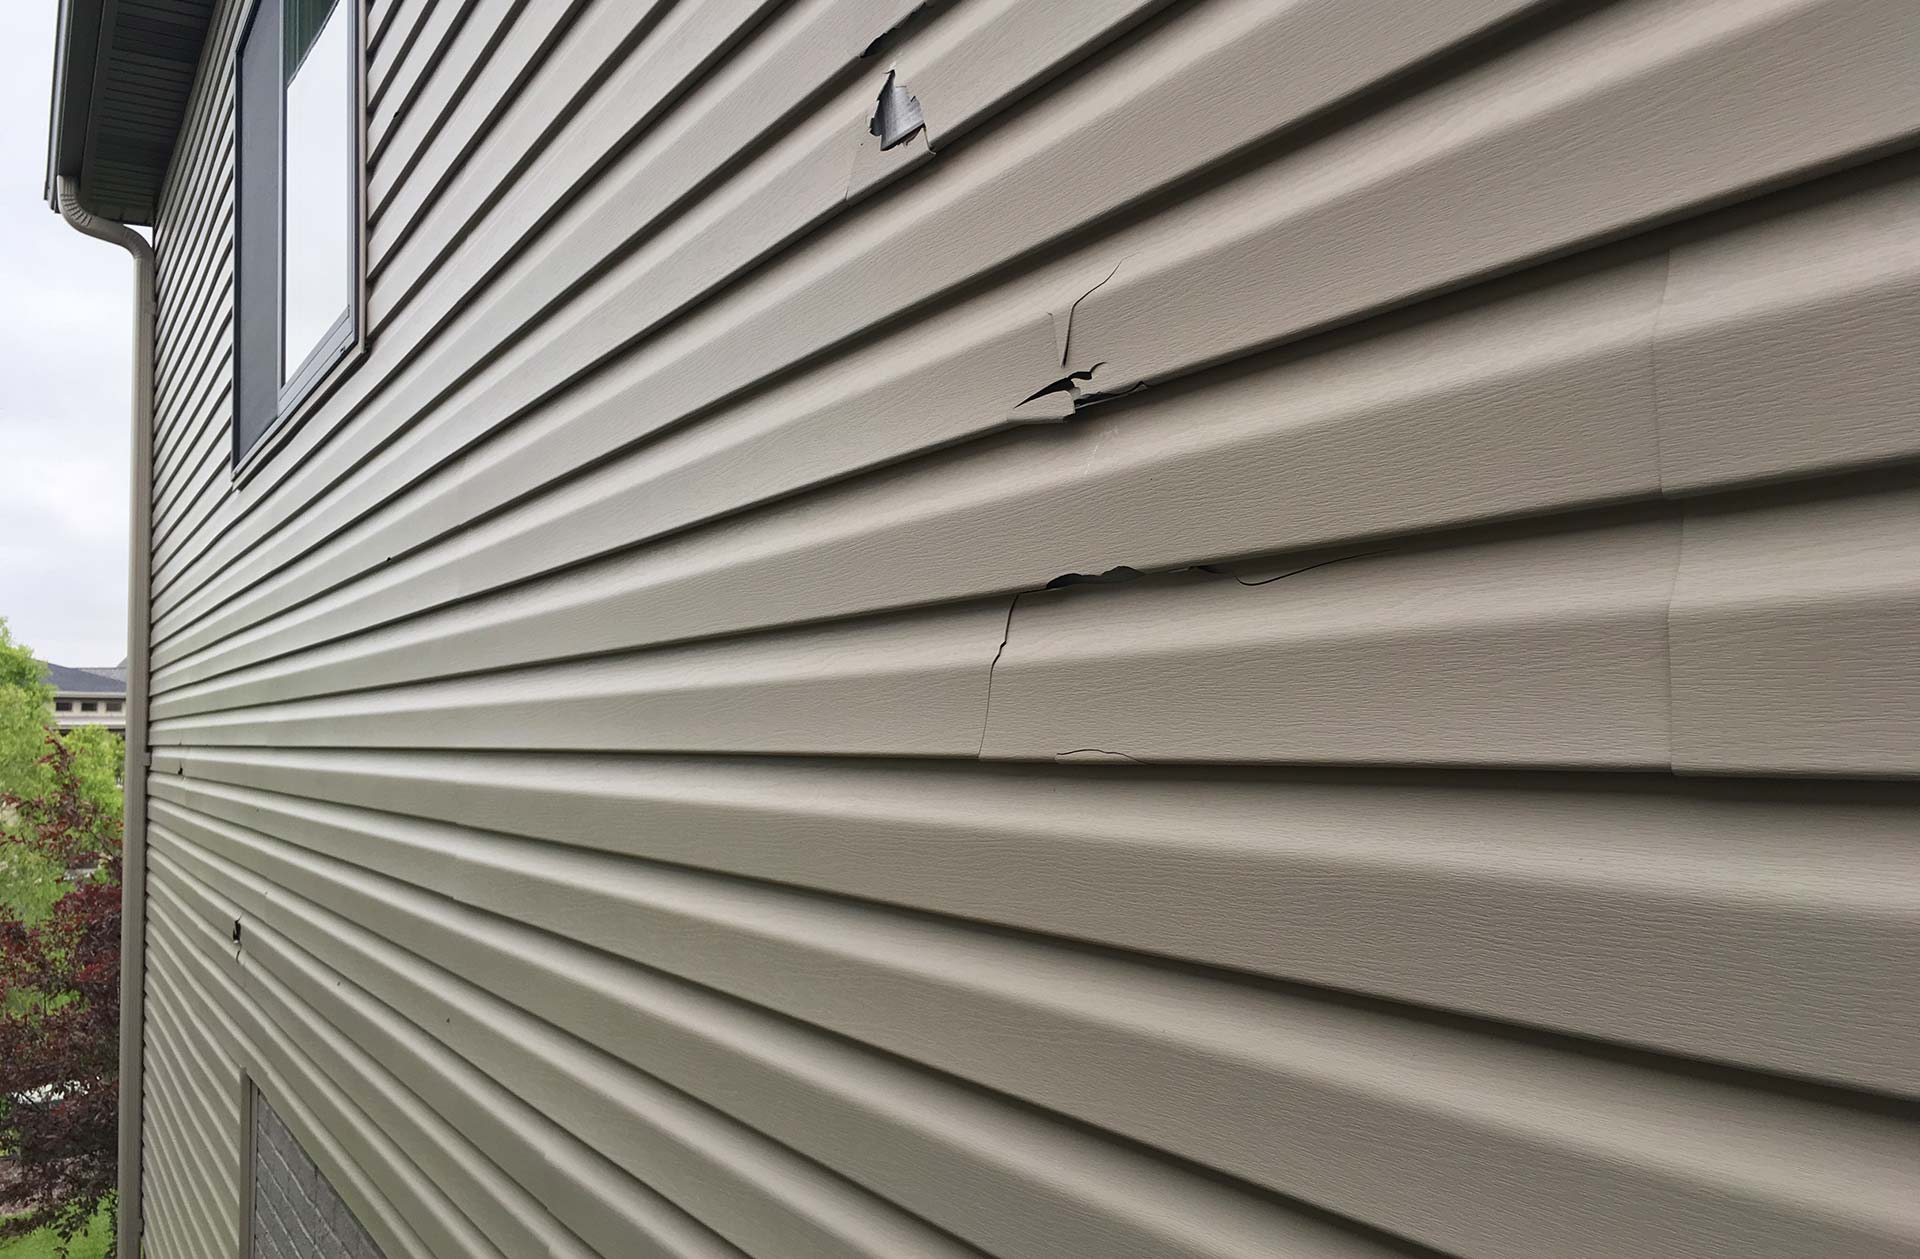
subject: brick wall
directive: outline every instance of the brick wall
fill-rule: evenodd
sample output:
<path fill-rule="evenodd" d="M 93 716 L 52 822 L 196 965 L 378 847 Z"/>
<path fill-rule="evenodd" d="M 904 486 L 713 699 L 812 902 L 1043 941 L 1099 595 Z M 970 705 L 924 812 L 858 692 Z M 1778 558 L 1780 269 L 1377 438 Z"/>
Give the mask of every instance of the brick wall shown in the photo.
<path fill-rule="evenodd" d="M 383 1259 L 380 1251 L 266 1099 L 254 1094 L 254 1179 L 251 1259 Z"/>

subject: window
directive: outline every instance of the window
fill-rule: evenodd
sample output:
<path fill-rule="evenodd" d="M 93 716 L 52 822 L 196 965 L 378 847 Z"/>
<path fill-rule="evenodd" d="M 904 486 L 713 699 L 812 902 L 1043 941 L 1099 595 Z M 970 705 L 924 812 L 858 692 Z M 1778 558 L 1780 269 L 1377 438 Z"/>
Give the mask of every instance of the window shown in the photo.
<path fill-rule="evenodd" d="M 55 706 L 57 712 L 73 712 L 73 702 L 68 700 L 58 700 Z"/>
<path fill-rule="evenodd" d="M 105 711 L 109 713 L 121 713 L 123 710 L 123 702 L 118 700 L 110 700 L 105 702 Z"/>
<path fill-rule="evenodd" d="M 306 403 L 316 386 L 357 346 L 360 332 L 361 252 L 361 136 L 359 0 L 256 0 L 241 37 L 236 80 L 238 169 L 236 268 L 234 466 L 237 470 L 264 436 Z"/>
<path fill-rule="evenodd" d="M 98 703 L 94 701 L 83 701 L 80 705 L 80 710 L 87 713 L 96 712 L 98 709 Z"/>

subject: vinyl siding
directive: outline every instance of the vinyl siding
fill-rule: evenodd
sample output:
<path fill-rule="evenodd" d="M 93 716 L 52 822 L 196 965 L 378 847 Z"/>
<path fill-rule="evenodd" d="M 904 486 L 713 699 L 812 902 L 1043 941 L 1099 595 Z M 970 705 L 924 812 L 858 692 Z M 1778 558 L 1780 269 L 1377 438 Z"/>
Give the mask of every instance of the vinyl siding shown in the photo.
<path fill-rule="evenodd" d="M 146 1121 L 147 1252 L 164 1259 L 237 1254 L 247 1228 L 249 1086 L 260 1093 L 386 1256 L 1018 1257 L 1903 1255 L 1920 1246 L 1920 678 L 1913 629 L 1920 606 L 1920 163 L 1920 21 L 1902 1 L 1098 3 L 379 1 L 369 7 L 369 351 L 318 410 L 238 483 L 230 475 L 232 54 L 240 3 L 218 8 L 160 210 Z M 923 106 L 928 130 L 885 152 L 867 124 L 888 73 Z"/>

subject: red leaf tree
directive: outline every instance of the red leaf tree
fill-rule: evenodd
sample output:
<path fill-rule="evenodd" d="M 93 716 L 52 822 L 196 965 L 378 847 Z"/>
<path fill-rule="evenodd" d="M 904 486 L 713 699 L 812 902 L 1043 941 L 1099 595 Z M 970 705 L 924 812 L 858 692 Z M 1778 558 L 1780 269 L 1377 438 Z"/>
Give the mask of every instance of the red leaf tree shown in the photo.
<path fill-rule="evenodd" d="M 0 907 L 0 1152 L 13 1160 L 12 1184 L 0 1188 L 15 1214 L 0 1224 L 0 1239 L 50 1227 L 68 1243 L 103 1209 L 112 1218 L 117 1149 L 121 827 L 118 816 L 83 797 L 71 752 L 57 736 L 48 735 L 50 787 L 39 797 L 0 796 L 0 810 L 12 814 L 0 842 L 42 859 L 34 865 L 65 870 L 73 885 L 31 922 Z"/>

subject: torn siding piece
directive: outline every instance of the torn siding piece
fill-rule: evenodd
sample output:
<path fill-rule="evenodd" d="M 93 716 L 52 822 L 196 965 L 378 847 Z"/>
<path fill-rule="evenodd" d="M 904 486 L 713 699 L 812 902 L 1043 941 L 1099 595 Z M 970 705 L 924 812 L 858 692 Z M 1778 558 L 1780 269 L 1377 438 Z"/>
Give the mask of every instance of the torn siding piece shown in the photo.
<path fill-rule="evenodd" d="M 894 147 L 925 128 L 925 119 L 920 101 L 896 80 L 896 71 L 890 71 L 881 89 L 869 126 L 869 132 L 880 139 L 883 152 Z"/>
<path fill-rule="evenodd" d="M 578 539 L 590 554 L 619 538 L 627 512 L 644 527 L 683 518 L 695 501 L 725 503 L 730 460 L 705 481 L 661 468 L 655 489 L 629 496 L 586 481 L 606 504 L 562 529 L 542 530 L 537 502 L 472 527 L 459 548 L 426 552 L 243 635 L 248 605 L 178 637 L 179 662 L 157 672 L 158 703 L 187 712 L 308 693 L 345 669 L 364 685 L 418 678 L 422 672 L 524 664 L 526 641 L 554 652 L 581 652 L 762 626 L 773 596 L 796 619 L 1035 587 L 1064 571 L 1100 571 L 1122 562 L 1149 570 L 1335 545 L 1347 537 L 1431 528 L 1658 492 L 1647 347 L 1665 270 L 1656 259 L 1574 279 L 1298 360 L 1282 359 L 1207 387 L 1175 390 L 1141 412 L 1087 419 L 1038 443 L 994 443 L 906 466 L 660 542 L 651 555 L 613 556 L 546 580 L 537 598 L 512 593 L 420 615 L 421 610 L 471 593 L 476 569 L 497 580 L 541 572 Z M 975 369 L 1020 365 L 1015 381 L 1054 371 L 1052 338 L 1036 316 L 987 357 L 961 356 L 927 378 L 986 419 L 1000 416 L 996 384 Z M 443 529 L 474 503 L 505 500 L 540 446 L 504 449 L 485 490 L 420 498 Z M 312 574 L 321 583 L 388 553 L 379 533 Z M 259 668 L 173 707 L 165 692 L 254 664 Z M 906 422 L 882 394 L 851 408 L 880 430 Z M 970 420 L 931 396 L 903 412 L 938 426 Z M 835 401 L 830 391 L 792 407 L 831 429 Z M 643 391 L 612 393 L 597 424 L 618 424 Z M 330 642 L 325 649 L 274 665 L 275 652 Z M 816 435 L 802 444 L 826 459 L 843 449 Z M 791 405 L 787 394 L 766 398 L 774 415 Z M 283 606 L 302 590 L 270 587 Z"/>
<path fill-rule="evenodd" d="M 1130 47 L 1062 91 L 1059 105 L 1011 125 L 963 176 L 888 207 L 902 217 L 849 257 L 845 240 L 835 241 L 824 271 L 818 250 L 802 250 L 759 285 L 743 286 L 681 329 L 675 354 L 655 363 L 650 395 L 669 416 L 686 414 L 885 319 L 1012 256 L 1301 118 L 1524 7 L 1516 0 L 1489 0 L 1408 10 L 1397 0 L 1368 0 L 1367 6 L 1294 6 L 1276 11 L 1260 2 L 1199 11 L 1171 43 Z M 322 448 L 306 429 L 260 474 L 271 505 L 239 524 L 240 510 L 221 505 L 218 540 L 201 556 L 157 556 L 158 583 L 184 582 L 158 595 L 163 612 L 189 601 L 202 608 L 283 561 L 292 536 L 325 537 L 368 506 L 371 486 L 418 474 L 632 338 L 660 314 L 645 276 L 649 263 L 715 231 L 726 210 L 704 208 L 655 241 L 646 261 L 630 258 L 598 279 L 592 292 L 619 290 L 620 302 L 577 300 L 547 315 L 548 304 L 603 261 L 608 240 L 621 240 L 687 189 L 681 174 L 711 172 L 716 128 L 737 125 L 703 93 L 699 121 L 676 129 L 661 170 L 648 166 L 656 146 L 638 147 L 609 171 L 606 190 L 556 219 L 553 228 L 505 273 L 486 302 L 469 304 L 428 353 L 419 353 L 414 330 L 438 325 L 424 310 L 390 337 L 376 337 L 369 364 L 344 385 L 337 408 L 361 407 L 374 380 L 385 383 L 384 400 Z M 1238 49 L 1273 95 L 1242 99 L 1218 116 L 1195 112 L 1198 67 Z M 519 199 L 501 203 L 516 216 L 469 235 L 465 251 L 484 255 L 453 268 L 442 289 L 485 271 L 484 260 L 522 220 Z M 393 447 L 418 451 L 425 464 L 380 450 L 481 363 L 486 365 L 446 409 L 461 420 L 427 426 Z M 498 356 L 501 336 L 539 317 L 540 343 Z M 749 241 L 763 238 L 767 217 L 785 219 L 786 207 L 774 203 L 736 220 Z M 779 155 L 813 165 L 810 130 Z M 832 135 L 865 136 L 865 121 L 834 115 Z M 310 528 L 276 531 L 275 523 L 301 510 Z M 777 104 L 747 94 L 756 121 Z M 1047 170 L 1046 197 L 1035 197 L 1034 170 Z M 1327 40 L 1353 54 L 1339 60 L 1324 55 Z M 302 473 L 283 493 L 275 487 L 294 466 Z M 325 488 L 352 474 L 350 494 Z M 740 210 L 741 195 L 720 201 Z"/>

